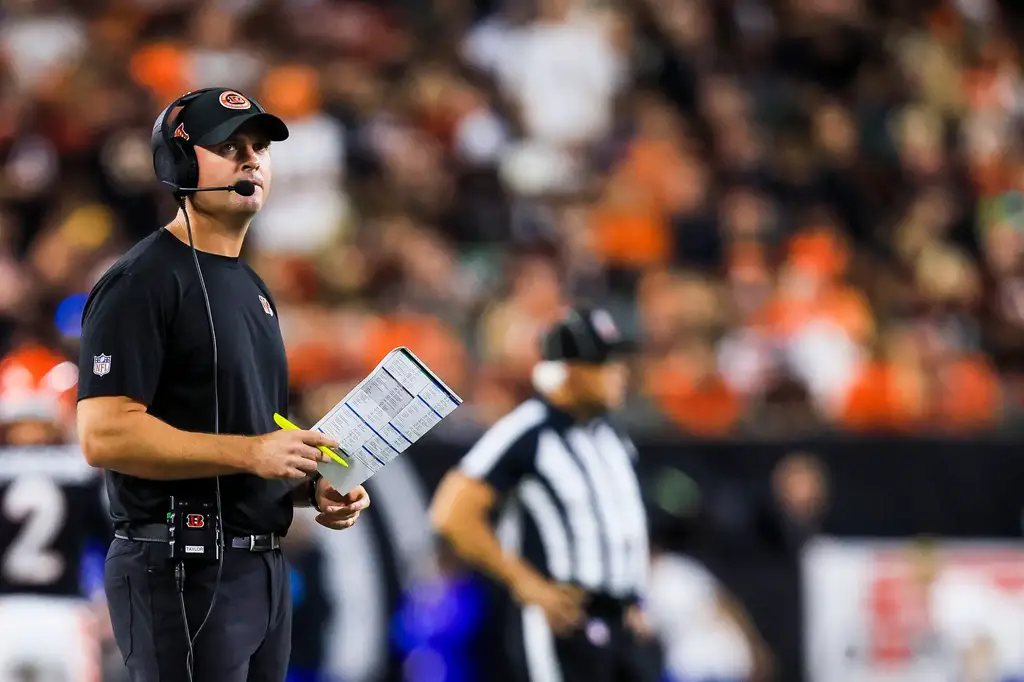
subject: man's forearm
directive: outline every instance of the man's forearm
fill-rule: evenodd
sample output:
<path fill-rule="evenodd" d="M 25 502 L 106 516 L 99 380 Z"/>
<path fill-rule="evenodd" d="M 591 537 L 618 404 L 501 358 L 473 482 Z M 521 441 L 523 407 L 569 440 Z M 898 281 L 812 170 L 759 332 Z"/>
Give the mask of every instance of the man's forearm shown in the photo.
<path fill-rule="evenodd" d="M 83 442 L 83 448 L 90 464 L 133 476 L 158 480 L 174 480 L 234 474 L 246 471 L 247 455 L 251 446 L 251 439 L 241 436 L 193 433 L 177 429 L 142 411 L 120 415 L 106 424 L 100 425 Z"/>

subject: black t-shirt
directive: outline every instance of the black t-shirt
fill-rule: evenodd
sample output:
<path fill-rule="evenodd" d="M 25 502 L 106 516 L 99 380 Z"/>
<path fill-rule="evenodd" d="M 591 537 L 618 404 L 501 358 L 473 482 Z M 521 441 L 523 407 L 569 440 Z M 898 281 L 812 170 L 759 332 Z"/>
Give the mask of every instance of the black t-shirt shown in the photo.
<path fill-rule="evenodd" d="M 85 461 L 78 446 L 63 445 L 52 447 L 0 447 L 0 594 L 31 594 L 73 596 L 85 596 L 81 579 L 83 559 L 90 546 L 102 545 L 104 552 L 111 535 L 105 508 L 102 479 Z"/>
<path fill-rule="evenodd" d="M 150 414 L 176 428 L 193 432 L 214 433 L 213 354 L 206 308 L 190 247 L 163 228 L 142 240 L 109 269 L 91 291 L 83 313 L 78 398 L 126 396 L 146 405 Z M 274 431 L 273 412 L 287 413 L 288 377 L 285 350 L 273 300 L 263 280 L 240 259 L 198 252 L 215 325 L 218 356 L 219 429 L 221 434 L 258 435 Z M 290 493 L 294 483 L 266 480 L 252 474 L 221 476 L 224 522 L 228 534 L 285 533 L 294 513 Z M 165 520 L 171 495 L 213 500 L 214 478 L 157 482 L 107 470 L 106 475 L 111 515 L 115 525 L 123 521 L 159 522 Z"/>

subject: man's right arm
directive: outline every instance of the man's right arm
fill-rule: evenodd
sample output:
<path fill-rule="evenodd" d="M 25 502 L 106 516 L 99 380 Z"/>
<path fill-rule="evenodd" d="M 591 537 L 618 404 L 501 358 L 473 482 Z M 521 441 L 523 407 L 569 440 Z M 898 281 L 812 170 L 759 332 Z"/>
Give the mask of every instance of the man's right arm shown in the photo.
<path fill-rule="evenodd" d="M 78 410 L 78 432 L 85 458 L 90 465 L 142 478 L 158 480 L 174 480 L 217 476 L 245 472 L 269 479 L 302 480 L 316 469 L 317 462 L 329 460 L 317 446 L 338 447 L 337 441 L 319 431 L 301 430 L 281 430 L 258 436 L 221 435 L 197 433 L 179 430 L 148 414 L 142 404 L 125 397 L 97 397 L 80 400 Z"/>
<path fill-rule="evenodd" d="M 253 461 L 252 454 L 253 439 L 240 436 L 193 433 L 177 429 L 147 413 L 145 406 L 124 396 L 104 396 L 85 399 L 79 402 L 77 416 L 78 434 L 86 460 L 91 466 L 113 470 L 136 477 L 160 480 L 171 480 L 226 475 L 249 471 Z"/>

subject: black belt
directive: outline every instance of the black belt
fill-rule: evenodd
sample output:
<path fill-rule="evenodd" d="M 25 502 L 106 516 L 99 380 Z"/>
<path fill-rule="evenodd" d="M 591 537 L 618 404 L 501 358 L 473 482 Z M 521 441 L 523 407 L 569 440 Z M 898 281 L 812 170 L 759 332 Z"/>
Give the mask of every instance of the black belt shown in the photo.
<path fill-rule="evenodd" d="M 144 523 L 142 524 L 133 524 L 119 525 L 115 531 L 114 536 L 119 539 L 146 542 L 169 543 L 169 535 L 167 526 L 159 523 Z M 264 534 L 235 536 L 228 534 L 225 546 L 255 552 L 262 552 L 280 549 L 280 536 L 274 533 Z"/>
<path fill-rule="evenodd" d="M 632 602 L 602 593 L 590 593 L 584 608 L 588 616 L 616 622 L 620 622 L 623 618 Z"/>

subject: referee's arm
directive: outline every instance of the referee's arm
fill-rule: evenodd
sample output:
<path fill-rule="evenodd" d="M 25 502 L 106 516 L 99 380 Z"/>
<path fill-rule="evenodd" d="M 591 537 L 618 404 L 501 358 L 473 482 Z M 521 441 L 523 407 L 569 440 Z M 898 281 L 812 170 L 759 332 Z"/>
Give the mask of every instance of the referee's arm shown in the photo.
<path fill-rule="evenodd" d="M 518 558 L 504 551 L 490 524 L 490 514 L 499 498 L 514 488 L 533 467 L 538 434 L 529 421 L 520 421 L 510 414 L 492 427 L 466 454 L 457 467 L 446 474 L 435 494 L 430 510 L 431 520 L 438 531 L 464 560 L 502 582 L 514 592 L 517 586 L 530 581 L 537 572 Z"/>
<path fill-rule="evenodd" d="M 487 573 L 507 586 L 515 594 L 517 587 L 529 581 L 535 574 L 535 570 L 516 557 L 505 552 L 488 521 L 490 513 L 499 497 L 497 491 L 485 481 L 477 480 L 458 470 L 453 470 L 446 475 L 439 486 L 431 506 L 431 520 L 438 532 L 449 542 L 460 557 L 475 568 Z"/>
<path fill-rule="evenodd" d="M 489 521 L 491 512 L 499 499 L 517 485 L 532 468 L 536 452 L 536 431 L 516 434 L 507 434 L 500 423 L 480 439 L 463 459 L 459 467 L 447 473 L 438 488 L 431 505 L 431 520 L 436 530 L 450 543 L 457 554 L 470 565 L 500 581 L 520 604 L 539 604 L 548 616 L 552 628 L 557 632 L 564 632 L 576 626 L 582 618 L 580 607 L 582 592 L 575 587 L 551 583 L 533 567 L 516 556 L 505 552 Z"/>
<path fill-rule="evenodd" d="M 313 445 L 337 446 L 329 437 L 314 431 L 282 431 L 258 437 L 193 433 L 177 429 L 147 413 L 161 377 L 168 328 L 178 300 L 174 291 L 158 277 L 120 273 L 102 281 L 91 293 L 84 312 L 80 351 L 77 428 L 85 459 L 91 465 L 146 479 L 167 480 L 208 477 L 251 471 L 266 478 L 304 479 L 324 457 Z M 107 373 L 94 372 L 94 357 L 109 356 Z"/>

